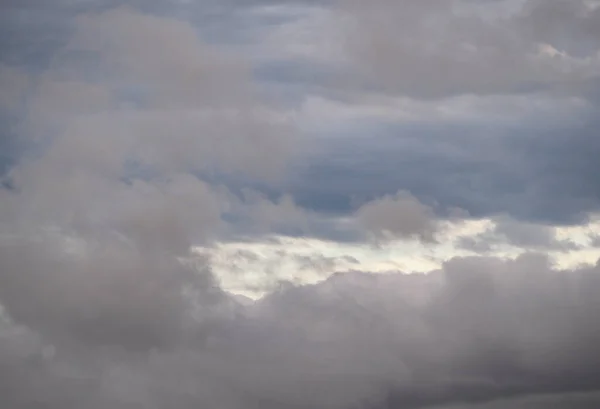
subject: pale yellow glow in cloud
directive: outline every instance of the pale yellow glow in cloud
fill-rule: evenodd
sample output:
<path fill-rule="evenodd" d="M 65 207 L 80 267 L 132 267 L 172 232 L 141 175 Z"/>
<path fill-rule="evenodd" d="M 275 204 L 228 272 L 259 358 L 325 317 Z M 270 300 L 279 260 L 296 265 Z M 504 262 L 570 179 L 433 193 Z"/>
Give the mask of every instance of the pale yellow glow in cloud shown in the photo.
<path fill-rule="evenodd" d="M 460 248 L 457 243 L 462 238 L 474 237 L 493 228 L 494 221 L 487 219 L 445 222 L 436 244 L 425 244 L 412 240 L 397 240 L 378 246 L 365 243 L 345 243 L 328 241 L 312 238 L 272 237 L 256 242 L 233 242 L 221 243 L 211 248 L 195 248 L 196 253 L 210 256 L 213 270 L 226 290 L 255 298 L 260 297 L 283 281 L 289 281 L 299 284 L 315 283 L 325 279 L 335 272 L 353 271 L 363 271 L 375 273 L 403 272 L 408 273 L 424 273 L 437 269 L 447 260 L 456 257 L 478 255 L 475 251 Z M 571 251 L 551 250 L 547 252 L 557 267 L 567 269 L 584 264 L 594 264 L 600 257 L 600 248 L 592 248 L 592 237 L 600 232 L 600 217 L 592 217 L 590 222 L 585 225 L 555 228 L 557 240 L 570 240 L 581 247 Z M 501 242 L 485 255 L 512 259 L 528 250 Z"/>
<path fill-rule="evenodd" d="M 558 239 L 568 239 L 581 246 L 581 249 L 558 255 L 555 259 L 558 266 L 562 268 L 570 268 L 584 264 L 595 264 L 600 258 L 600 247 L 592 245 L 594 237 L 600 237 L 600 214 L 591 215 L 589 222 L 583 225 L 564 227 L 558 227 L 556 230 L 556 235 Z"/>

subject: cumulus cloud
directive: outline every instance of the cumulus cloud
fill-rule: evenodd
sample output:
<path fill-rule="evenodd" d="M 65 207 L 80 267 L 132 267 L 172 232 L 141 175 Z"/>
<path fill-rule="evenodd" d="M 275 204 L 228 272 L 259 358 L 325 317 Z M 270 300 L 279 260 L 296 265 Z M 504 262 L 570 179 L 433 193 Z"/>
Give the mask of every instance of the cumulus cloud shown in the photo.
<path fill-rule="evenodd" d="M 418 238 L 426 240 L 432 240 L 437 228 L 433 210 L 429 207 L 423 204 L 413 196 L 406 192 L 399 192 L 393 196 L 386 196 L 369 202 L 361 206 L 356 213 L 358 219 L 367 231 L 371 233 L 378 238 Z"/>

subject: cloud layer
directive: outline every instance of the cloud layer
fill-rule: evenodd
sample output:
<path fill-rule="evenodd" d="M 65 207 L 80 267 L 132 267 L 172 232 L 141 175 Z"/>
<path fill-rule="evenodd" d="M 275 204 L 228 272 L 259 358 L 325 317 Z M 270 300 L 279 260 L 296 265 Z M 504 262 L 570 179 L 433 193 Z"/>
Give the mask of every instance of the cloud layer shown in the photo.
<path fill-rule="evenodd" d="M 419 97 L 432 98 L 460 93 L 487 94 L 525 92 L 529 89 L 553 87 L 560 82 L 580 81 L 598 76 L 598 36 L 595 32 L 599 16 L 597 8 L 584 1 L 521 1 L 522 8 L 515 7 L 512 13 L 486 15 L 485 7 L 473 7 L 466 1 L 408 1 L 397 2 L 385 0 L 366 3 L 352 0 L 346 2 L 353 33 L 348 45 L 359 66 L 377 83 L 386 89 Z"/>
<path fill-rule="evenodd" d="M 200 408 L 481 409 L 591 408 L 600 405 L 600 323 L 600 265 L 597 261 L 599 193 L 597 181 L 600 9 L 593 1 L 464 1 L 420 0 L 233 2 L 132 1 L 58 2 L 51 6 L 11 1 L 0 5 L 0 73 L 0 396 L 6 409 Z M 237 296 L 217 272 L 222 267 L 237 275 Z M 388 252 L 384 263 L 375 256 Z M 262 295 L 256 301 L 242 294 Z"/>
<path fill-rule="evenodd" d="M 540 408 L 547 403 L 549 393 L 562 395 L 558 402 L 582 402 L 580 408 L 598 404 L 597 395 L 588 395 L 597 389 L 598 356 L 595 350 L 600 332 L 596 321 L 599 266 L 571 271 L 553 270 L 543 256 L 530 254 L 513 261 L 484 258 L 455 259 L 428 275 L 372 275 L 364 273 L 343 273 L 315 286 L 284 288 L 248 307 L 237 306 L 238 315 L 223 315 L 206 322 L 204 338 L 189 332 L 182 338 L 154 345 L 153 352 L 126 352 L 126 335 L 142 336 L 145 343 L 153 340 L 152 333 L 173 337 L 178 315 L 165 316 L 155 309 L 165 301 L 152 296 L 142 310 L 135 307 L 136 296 L 118 316 L 104 315 L 95 319 L 93 327 L 82 327 L 80 307 L 90 308 L 89 295 L 73 305 L 76 312 L 61 315 L 61 319 L 74 327 L 59 327 L 51 317 L 53 306 L 45 306 L 46 325 L 52 324 L 65 337 L 51 346 L 28 328 L 7 323 L 3 324 L 2 353 L 2 384 L 14 386 L 6 395 L 14 407 L 28 407 L 38 400 L 50 407 L 100 407 L 110 404 L 118 408 L 138 404 L 154 407 L 188 408 L 207 405 L 234 408 L 263 407 L 356 407 L 378 408 L 397 407 L 418 408 L 435 406 L 469 408 L 506 407 Z M 106 325 L 119 325 L 119 339 Z M 149 322 L 135 312 L 154 316 Z M 110 294 L 95 291 L 107 302 Z M 81 335 L 93 335 L 93 341 Z"/>

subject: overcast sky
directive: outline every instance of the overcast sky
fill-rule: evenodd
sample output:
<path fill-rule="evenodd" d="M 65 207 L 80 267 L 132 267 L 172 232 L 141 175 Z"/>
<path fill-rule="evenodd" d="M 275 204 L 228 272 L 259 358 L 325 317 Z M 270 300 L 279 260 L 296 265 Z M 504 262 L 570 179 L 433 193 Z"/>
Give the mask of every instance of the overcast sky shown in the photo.
<path fill-rule="evenodd" d="M 600 1 L 593 0 L 6 0 L 0 2 L 0 401 L 5 409 L 289 409 L 584 409 L 600 407 L 600 124 Z"/>

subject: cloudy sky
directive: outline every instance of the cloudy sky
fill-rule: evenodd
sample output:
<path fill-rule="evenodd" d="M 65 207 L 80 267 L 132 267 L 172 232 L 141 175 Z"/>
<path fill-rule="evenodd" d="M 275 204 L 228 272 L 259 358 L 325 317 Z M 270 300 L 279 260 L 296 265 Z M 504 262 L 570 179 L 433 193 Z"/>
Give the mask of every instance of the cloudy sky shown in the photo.
<path fill-rule="evenodd" d="M 294 409 L 584 409 L 600 407 L 600 116 L 600 0 L 4 0 L 0 4 L 0 399 L 5 409 Z"/>

